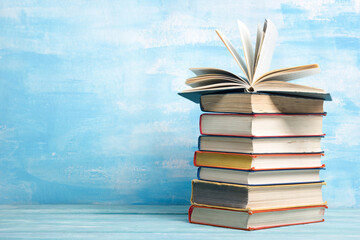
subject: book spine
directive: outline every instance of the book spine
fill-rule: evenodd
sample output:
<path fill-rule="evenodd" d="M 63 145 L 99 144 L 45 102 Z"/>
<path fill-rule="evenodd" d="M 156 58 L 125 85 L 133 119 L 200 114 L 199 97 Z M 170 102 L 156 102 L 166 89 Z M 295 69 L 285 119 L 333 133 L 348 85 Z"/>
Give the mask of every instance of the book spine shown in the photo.
<path fill-rule="evenodd" d="M 202 97 L 200 97 L 199 106 L 200 104 L 200 109 L 201 111 L 205 112 L 202 101 Z"/>
<path fill-rule="evenodd" d="M 197 159 L 197 155 L 198 151 L 196 151 L 194 152 L 193 165 L 197 167 L 198 167 L 196 160 Z"/>
<path fill-rule="evenodd" d="M 188 213 L 188 218 L 190 224 L 191 222 L 192 224 L 191 217 L 194 207 L 192 204 L 189 208 Z"/>
<path fill-rule="evenodd" d="M 200 117 L 199 122 L 199 126 L 200 134 L 202 135 L 203 134 L 202 127 L 202 118 L 204 114 L 201 114 Z"/>

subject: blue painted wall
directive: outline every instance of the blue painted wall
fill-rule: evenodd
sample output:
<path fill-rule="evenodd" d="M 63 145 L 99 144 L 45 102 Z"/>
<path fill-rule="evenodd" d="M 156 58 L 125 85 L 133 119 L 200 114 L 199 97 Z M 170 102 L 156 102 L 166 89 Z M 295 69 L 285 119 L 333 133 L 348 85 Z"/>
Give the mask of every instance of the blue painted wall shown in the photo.
<path fill-rule="evenodd" d="M 360 33 L 360 1 L 264 1 L 148 1 L 21 1 L 2 0 L 0 7 L 0 203 L 109 203 L 132 204 L 187 204 L 190 197 L 190 180 L 195 177 L 196 170 L 192 165 L 192 157 L 197 142 L 199 107 L 179 97 L 175 94 L 185 88 L 184 80 L 191 76 L 188 67 L 216 67 L 242 73 L 214 32 L 215 28 L 221 29 L 237 47 L 241 45 L 235 20 L 240 19 L 249 26 L 254 42 L 257 23 L 262 23 L 264 18 L 270 18 L 278 27 L 279 39 L 272 66 L 276 68 L 313 63 L 320 63 L 322 74 L 298 82 L 326 89 L 332 93 L 334 101 L 325 105 L 328 115 L 324 120 L 324 130 L 327 134 L 322 145 L 327 154 L 324 158 L 328 170 L 323 175 L 328 183 L 324 190 L 324 197 L 331 206 L 359 207 L 360 135 Z"/>

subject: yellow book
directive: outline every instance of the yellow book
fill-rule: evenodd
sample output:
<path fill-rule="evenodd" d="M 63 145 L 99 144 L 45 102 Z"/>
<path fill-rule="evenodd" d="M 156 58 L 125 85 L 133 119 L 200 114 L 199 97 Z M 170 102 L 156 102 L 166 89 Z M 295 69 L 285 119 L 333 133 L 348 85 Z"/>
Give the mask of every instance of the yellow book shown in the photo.
<path fill-rule="evenodd" d="M 194 165 L 198 167 L 210 167 L 231 169 L 248 170 L 260 170 L 283 169 L 296 169 L 317 168 L 321 168 L 326 166 L 321 163 L 321 156 L 325 155 L 322 153 L 298 154 L 266 154 L 260 155 L 244 154 L 232 153 L 218 152 L 200 151 L 196 151 L 194 155 Z"/>

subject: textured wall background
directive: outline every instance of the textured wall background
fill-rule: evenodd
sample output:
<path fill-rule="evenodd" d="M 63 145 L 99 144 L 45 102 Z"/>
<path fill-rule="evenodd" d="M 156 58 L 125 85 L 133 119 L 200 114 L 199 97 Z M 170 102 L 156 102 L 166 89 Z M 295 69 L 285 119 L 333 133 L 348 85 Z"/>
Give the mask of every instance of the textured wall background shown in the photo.
<path fill-rule="evenodd" d="M 240 70 L 215 33 L 214 28 L 221 29 L 240 50 L 241 43 L 235 20 L 240 19 L 248 25 L 254 42 L 257 23 L 262 23 L 265 17 L 270 19 L 278 26 L 279 38 L 272 65 L 272 69 L 319 62 L 322 74 L 298 82 L 324 88 L 332 93 L 334 101 L 325 105 L 328 115 L 324 120 L 324 130 L 327 134 L 322 145 L 327 154 L 323 159 L 328 169 L 323 175 L 329 184 L 324 188 L 325 198 L 332 207 L 359 207 L 360 133 L 360 1 L 180 1 L 76 1 L 21 1 L 2 0 L 0 6 L 0 203 L 109 203 L 132 204 L 187 204 L 190 197 L 190 180 L 195 177 L 196 168 L 192 166 L 192 156 L 197 144 L 199 107 L 177 96 L 177 92 L 185 88 L 184 80 L 191 76 L 188 67 L 218 67 L 241 74 Z"/>

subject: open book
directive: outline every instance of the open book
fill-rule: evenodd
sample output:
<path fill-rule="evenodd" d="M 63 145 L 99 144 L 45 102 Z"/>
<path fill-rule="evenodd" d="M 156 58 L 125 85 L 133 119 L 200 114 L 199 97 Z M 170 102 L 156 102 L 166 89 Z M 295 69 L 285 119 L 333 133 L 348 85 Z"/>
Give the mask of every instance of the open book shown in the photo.
<path fill-rule="evenodd" d="M 278 33 L 274 24 L 269 20 L 265 20 L 263 28 L 259 25 L 257 33 L 255 52 L 251 43 L 249 30 L 242 22 L 238 22 L 245 60 L 244 61 L 229 40 L 218 29 L 216 32 L 246 76 L 242 77 L 227 71 L 221 69 L 211 68 L 193 68 L 189 69 L 197 75 L 186 80 L 186 84 L 193 88 L 185 90 L 178 94 L 195 102 L 199 102 L 199 99 L 202 94 L 226 92 L 247 92 L 251 93 L 256 92 L 273 93 L 323 99 L 324 100 L 331 100 L 331 95 L 320 89 L 288 82 L 288 81 L 312 75 L 320 72 L 319 66 L 314 64 L 280 69 L 269 71 Z"/>

